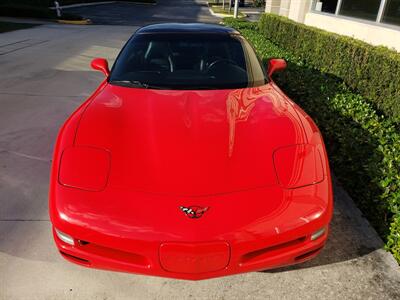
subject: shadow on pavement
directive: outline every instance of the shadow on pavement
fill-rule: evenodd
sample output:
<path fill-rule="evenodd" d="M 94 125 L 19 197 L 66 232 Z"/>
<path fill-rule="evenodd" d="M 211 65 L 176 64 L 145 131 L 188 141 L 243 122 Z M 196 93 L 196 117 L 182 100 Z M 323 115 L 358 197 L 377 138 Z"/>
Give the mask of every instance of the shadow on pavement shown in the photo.
<path fill-rule="evenodd" d="M 309 261 L 296 265 L 275 269 L 263 271 L 264 272 L 273 273 L 313 267 L 336 263 L 350 260 L 364 256 L 374 251 L 383 247 L 383 243 L 380 239 L 375 231 L 370 225 L 356 206 L 353 201 L 338 183 L 334 179 L 334 211 L 333 218 L 330 225 L 330 231 L 327 243 L 321 253 L 315 258 Z"/>

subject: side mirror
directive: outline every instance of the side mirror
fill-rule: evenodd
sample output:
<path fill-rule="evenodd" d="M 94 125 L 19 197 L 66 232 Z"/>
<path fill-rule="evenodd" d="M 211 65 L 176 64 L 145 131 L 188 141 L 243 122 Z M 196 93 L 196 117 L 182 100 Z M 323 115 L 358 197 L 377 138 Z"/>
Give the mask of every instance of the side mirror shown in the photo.
<path fill-rule="evenodd" d="M 277 71 L 282 70 L 284 70 L 287 66 L 287 64 L 285 60 L 283 59 L 270 59 L 268 65 L 268 76 L 270 76 Z"/>
<path fill-rule="evenodd" d="M 94 70 L 98 70 L 100 71 L 107 77 L 109 76 L 110 72 L 107 60 L 103 58 L 96 58 L 91 61 L 91 66 Z"/>

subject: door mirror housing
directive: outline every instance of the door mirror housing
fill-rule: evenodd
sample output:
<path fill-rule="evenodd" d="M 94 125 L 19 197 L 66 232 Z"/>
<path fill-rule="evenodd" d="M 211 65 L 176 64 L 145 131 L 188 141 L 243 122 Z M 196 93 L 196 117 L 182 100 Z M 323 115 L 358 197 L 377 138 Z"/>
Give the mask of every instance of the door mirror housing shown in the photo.
<path fill-rule="evenodd" d="M 107 78 L 110 74 L 110 72 L 107 60 L 103 58 L 94 58 L 91 63 L 91 67 L 95 70 L 101 71 Z"/>
<path fill-rule="evenodd" d="M 284 70 L 287 66 L 287 64 L 285 60 L 283 59 L 270 59 L 268 63 L 268 76 L 270 77 L 274 73 L 277 71 Z"/>

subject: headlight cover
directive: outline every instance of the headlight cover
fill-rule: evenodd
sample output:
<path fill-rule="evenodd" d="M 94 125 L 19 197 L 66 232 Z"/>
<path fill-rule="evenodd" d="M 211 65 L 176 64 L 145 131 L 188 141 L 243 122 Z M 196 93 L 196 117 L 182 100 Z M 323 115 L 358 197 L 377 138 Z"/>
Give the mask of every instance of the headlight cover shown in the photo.
<path fill-rule="evenodd" d="M 275 151 L 273 155 L 273 160 L 279 183 L 282 187 L 292 189 L 314 184 L 321 182 L 324 178 L 324 172 L 320 152 L 314 145 L 304 144 L 294 145 L 280 148 Z"/>
<path fill-rule="evenodd" d="M 65 186 L 90 191 L 101 191 L 106 187 L 110 170 L 111 160 L 111 156 L 109 151 L 99 148 L 84 146 L 75 146 L 64 149 L 61 159 L 58 180 L 59 178 L 59 183 Z"/>

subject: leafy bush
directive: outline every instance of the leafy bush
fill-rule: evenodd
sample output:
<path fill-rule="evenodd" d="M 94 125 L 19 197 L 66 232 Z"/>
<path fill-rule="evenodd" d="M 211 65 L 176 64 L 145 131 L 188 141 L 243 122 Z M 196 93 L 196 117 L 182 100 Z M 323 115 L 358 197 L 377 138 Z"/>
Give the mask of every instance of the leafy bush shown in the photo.
<path fill-rule="evenodd" d="M 57 17 L 56 12 L 45 7 L 34 7 L 26 5 L 9 5 L 5 4 L 7 5 L 0 5 L 0 16 L 22 17 L 35 18 L 56 19 Z"/>
<path fill-rule="evenodd" d="M 2 0 L 1 3 L 1 4 L 8 5 L 13 5 L 17 6 L 21 5 L 24 6 L 28 6 L 36 8 L 41 7 L 48 7 L 50 2 L 54 2 L 50 0 Z"/>
<path fill-rule="evenodd" d="M 295 22 L 287 18 L 271 14 L 264 14 L 261 18 L 259 24 L 259 30 L 268 39 L 277 45 L 289 51 L 300 60 L 304 61 L 308 66 L 316 68 L 325 73 L 332 74 L 342 79 L 350 87 L 357 90 L 360 94 L 372 101 L 376 107 L 388 116 L 395 117 L 396 121 L 400 121 L 400 55 L 396 52 L 383 47 L 377 47 L 352 38 L 339 35 Z"/>
<path fill-rule="evenodd" d="M 58 0 L 59 4 L 62 5 L 66 5 L 82 3 L 87 3 L 100 2 L 104 2 L 104 0 Z M 156 3 L 156 0 L 120 0 L 118 1 L 129 2 L 148 3 Z M 54 4 L 54 0 L 48 0 L 50 1 L 52 7 Z"/>
<path fill-rule="evenodd" d="M 320 71 L 307 65 L 301 55 L 276 45 L 262 32 L 258 31 L 258 24 L 227 18 L 224 23 L 238 29 L 254 46 L 259 55 L 265 62 L 272 57 L 284 57 L 288 62 L 288 68 L 283 72 L 276 74 L 274 78 L 278 85 L 315 120 L 323 134 L 333 169 L 340 182 L 349 193 L 369 220 L 386 242 L 386 248 L 391 251 L 396 259 L 400 262 L 400 135 L 393 118 L 382 115 L 375 109 L 373 103 L 360 94 L 353 91 L 346 85 L 342 79 Z"/>
<path fill-rule="evenodd" d="M 25 24 L 17 23 L 1 22 L 0 20 L 0 33 L 11 31 L 15 30 L 24 29 L 30 28 L 36 26 L 35 24 Z"/>
<path fill-rule="evenodd" d="M 265 5 L 265 0 L 253 0 L 253 6 L 256 7 L 264 7 Z"/>
<path fill-rule="evenodd" d="M 0 5 L 0 16 L 23 17 L 32 18 L 53 19 L 57 19 L 57 15 L 55 10 L 52 10 L 46 7 L 36 7 L 25 5 L 16 4 L 10 5 L 6 4 L 4 5 Z M 81 16 L 65 12 L 63 12 L 61 19 L 68 20 L 80 20 L 84 19 Z"/>
<path fill-rule="evenodd" d="M 41 8 L 46 8 L 54 6 L 54 0 L 0 0 L 1 5 L 14 6 L 25 6 L 25 7 L 29 6 L 29 7 L 34 9 Z M 105 1 L 103 0 L 58 0 L 59 4 L 62 5 L 67 5 L 81 3 L 103 2 Z M 155 0 L 120 0 L 118 1 L 133 2 L 150 3 L 154 3 L 157 1 Z"/>

